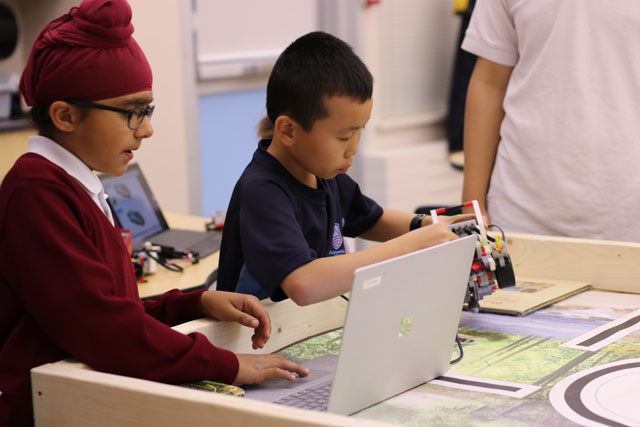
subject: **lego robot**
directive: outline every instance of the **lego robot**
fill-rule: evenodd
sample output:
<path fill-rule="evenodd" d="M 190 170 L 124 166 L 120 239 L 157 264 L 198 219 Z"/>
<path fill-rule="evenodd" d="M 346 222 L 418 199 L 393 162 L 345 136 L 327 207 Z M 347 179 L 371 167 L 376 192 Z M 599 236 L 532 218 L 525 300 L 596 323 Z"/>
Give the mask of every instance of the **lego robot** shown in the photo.
<path fill-rule="evenodd" d="M 437 214 L 445 214 L 451 211 L 465 207 L 473 207 L 476 219 L 450 225 L 450 229 L 459 236 L 474 235 L 478 237 L 474 258 L 472 263 L 465 302 L 470 311 L 478 312 L 480 308 L 479 301 L 485 296 L 489 295 L 499 288 L 514 286 L 516 282 L 512 263 L 505 244 L 504 234 L 500 228 L 500 235 L 493 237 L 488 235 L 484 223 L 477 201 L 476 200 L 454 207 L 434 209 L 429 212 L 434 223 L 438 222 Z M 489 225 L 488 228 L 497 227 L 494 225 Z"/>

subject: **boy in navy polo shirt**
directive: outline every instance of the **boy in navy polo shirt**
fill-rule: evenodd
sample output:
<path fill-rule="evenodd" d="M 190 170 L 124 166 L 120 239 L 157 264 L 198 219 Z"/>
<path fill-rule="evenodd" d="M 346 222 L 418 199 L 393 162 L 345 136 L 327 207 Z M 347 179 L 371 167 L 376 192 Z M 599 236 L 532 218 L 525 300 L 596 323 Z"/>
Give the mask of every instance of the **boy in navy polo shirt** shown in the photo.
<path fill-rule="evenodd" d="M 356 154 L 361 133 L 371 114 L 373 79 L 367 68 L 347 44 L 333 36 L 322 32 L 312 32 L 293 42 L 279 57 L 270 76 L 267 88 L 267 115 L 273 125 L 273 138 L 261 140 L 253 158 L 236 184 L 227 212 L 219 265 L 218 289 L 246 293 L 278 301 L 288 297 L 301 306 L 332 298 L 348 291 L 356 268 L 458 238 L 447 227 L 448 223 L 471 219 L 471 214 L 444 218 L 442 223 L 432 224 L 430 217 L 416 217 L 412 214 L 383 208 L 360 192 L 359 186 L 346 174 Z M 355 253 L 345 254 L 343 236 L 363 238 L 386 243 Z"/>

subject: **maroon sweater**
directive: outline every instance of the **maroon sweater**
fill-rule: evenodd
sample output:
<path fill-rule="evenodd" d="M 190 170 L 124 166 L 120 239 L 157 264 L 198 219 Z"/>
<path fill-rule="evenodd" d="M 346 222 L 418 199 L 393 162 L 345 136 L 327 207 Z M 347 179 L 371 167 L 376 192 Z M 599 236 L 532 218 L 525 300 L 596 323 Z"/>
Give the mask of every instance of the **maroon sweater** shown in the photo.
<path fill-rule="evenodd" d="M 140 301 L 131 262 L 121 236 L 81 186 L 62 169 L 39 155 L 31 153 L 20 157 L 5 178 L 0 189 L 0 384 L 0 426 L 33 425 L 29 369 L 50 362 L 54 362 L 71 356 L 100 371 L 170 383 L 207 379 L 231 383 L 237 375 L 239 361 L 233 353 L 215 347 L 201 334 L 184 335 L 168 327 L 201 317 L 199 309 L 201 291 L 184 294 L 177 290 L 170 291 L 153 301 Z"/>

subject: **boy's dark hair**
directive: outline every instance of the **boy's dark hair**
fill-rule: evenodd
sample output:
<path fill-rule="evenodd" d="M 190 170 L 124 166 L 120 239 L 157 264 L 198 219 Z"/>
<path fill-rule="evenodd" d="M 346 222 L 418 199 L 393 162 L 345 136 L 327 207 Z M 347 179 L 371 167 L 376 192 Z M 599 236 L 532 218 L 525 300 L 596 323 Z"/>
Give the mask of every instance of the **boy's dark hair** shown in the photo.
<path fill-rule="evenodd" d="M 51 119 L 49 115 L 49 109 L 50 105 L 36 105 L 31 108 L 30 113 L 31 120 L 38 130 L 38 135 L 45 136 L 51 138 L 53 135 L 55 128 Z"/>
<path fill-rule="evenodd" d="M 284 50 L 276 62 L 270 76 L 267 87 L 267 114 L 272 123 L 282 114 L 287 114 L 300 124 L 305 131 L 310 131 L 315 121 L 329 116 L 324 104 L 324 97 L 337 96 L 348 97 L 364 103 L 372 97 L 373 77 L 365 65 L 348 44 L 332 35 L 320 31 L 307 34 L 297 39 Z"/>

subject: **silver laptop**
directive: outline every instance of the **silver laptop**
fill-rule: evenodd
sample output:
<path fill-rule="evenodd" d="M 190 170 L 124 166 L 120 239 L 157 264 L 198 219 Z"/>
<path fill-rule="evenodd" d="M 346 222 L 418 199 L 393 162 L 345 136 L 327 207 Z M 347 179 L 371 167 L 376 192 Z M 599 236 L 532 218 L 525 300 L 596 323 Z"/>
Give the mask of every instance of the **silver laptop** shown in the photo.
<path fill-rule="evenodd" d="M 303 364 L 311 370 L 310 376 L 291 382 L 284 380 L 271 380 L 259 385 L 243 386 L 246 397 L 293 406 L 349 415 L 410 389 L 445 373 L 450 364 L 477 237 L 469 236 L 355 270 L 339 356 L 324 356 Z M 305 395 L 324 394 L 328 397 L 328 403 L 322 403 L 322 398 L 314 404 Z"/>
<path fill-rule="evenodd" d="M 201 258 L 219 250 L 222 232 L 218 231 L 203 231 L 198 231 L 169 228 L 164 216 L 138 164 L 132 162 L 122 176 L 115 176 L 104 174 L 99 175 L 108 198 L 107 200 L 115 220 L 121 229 L 131 229 L 134 249 L 141 249 L 146 241 L 159 245 L 169 246 L 180 251 L 187 249 L 198 253 Z"/>

